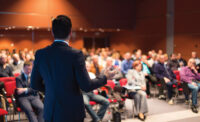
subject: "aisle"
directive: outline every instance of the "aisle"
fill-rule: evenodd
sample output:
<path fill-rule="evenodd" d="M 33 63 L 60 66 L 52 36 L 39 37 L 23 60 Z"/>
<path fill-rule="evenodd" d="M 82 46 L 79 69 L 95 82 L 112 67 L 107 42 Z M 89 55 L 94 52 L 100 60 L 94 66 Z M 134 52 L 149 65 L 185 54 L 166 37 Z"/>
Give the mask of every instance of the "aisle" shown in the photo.
<path fill-rule="evenodd" d="M 168 102 L 161 100 L 159 100 L 156 98 L 152 99 L 148 99 L 149 111 L 146 121 L 147 122 L 200 122 L 200 113 L 196 114 L 192 112 L 189 108 L 189 106 L 184 104 L 185 103 L 179 103 L 175 105 L 170 105 L 166 103 Z M 142 122 L 136 118 L 131 118 L 129 119 L 124 120 L 121 122 Z"/>

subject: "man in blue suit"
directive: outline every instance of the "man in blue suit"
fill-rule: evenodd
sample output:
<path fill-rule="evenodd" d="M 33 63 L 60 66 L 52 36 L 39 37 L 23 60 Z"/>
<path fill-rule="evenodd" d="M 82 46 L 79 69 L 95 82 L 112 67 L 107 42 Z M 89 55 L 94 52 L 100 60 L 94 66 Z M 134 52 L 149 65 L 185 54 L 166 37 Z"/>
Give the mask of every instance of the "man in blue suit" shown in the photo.
<path fill-rule="evenodd" d="M 17 99 L 21 108 L 26 114 L 30 122 L 44 122 L 43 115 L 43 104 L 39 97 L 38 93 L 37 91 L 30 88 L 30 76 L 32 69 L 32 62 L 25 62 L 24 65 L 23 71 L 21 75 L 16 78 L 17 94 Z M 35 113 L 36 111 L 37 113 L 37 114 Z"/>
<path fill-rule="evenodd" d="M 52 30 L 54 38 L 55 39 L 52 45 L 48 46 L 45 48 L 41 49 L 36 52 L 35 57 L 34 65 L 31 78 L 31 88 L 41 91 L 45 91 L 44 110 L 44 118 L 46 122 L 83 122 L 85 117 L 85 111 L 82 94 L 81 90 L 88 92 L 101 86 L 105 85 L 107 82 L 107 77 L 110 77 L 112 73 L 107 71 L 104 75 L 100 76 L 95 79 L 91 80 L 86 69 L 85 64 L 84 56 L 82 52 L 73 48 L 69 46 L 69 41 L 71 33 L 71 28 L 72 26 L 70 18 L 64 15 L 58 15 L 52 22 Z"/>

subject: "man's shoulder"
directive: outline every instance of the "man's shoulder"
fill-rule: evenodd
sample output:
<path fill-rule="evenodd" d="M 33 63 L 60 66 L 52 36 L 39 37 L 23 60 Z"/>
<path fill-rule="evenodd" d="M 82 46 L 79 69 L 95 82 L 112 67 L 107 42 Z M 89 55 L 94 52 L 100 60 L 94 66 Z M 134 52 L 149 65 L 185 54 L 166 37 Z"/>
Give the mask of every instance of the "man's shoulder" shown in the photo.
<path fill-rule="evenodd" d="M 36 54 L 41 54 L 45 52 L 47 52 L 53 48 L 51 45 L 49 46 L 48 46 L 44 48 L 38 49 L 36 52 Z M 69 48 L 66 48 L 66 51 L 77 54 L 81 53 L 82 51 L 79 50 L 71 47 L 67 47 Z"/>

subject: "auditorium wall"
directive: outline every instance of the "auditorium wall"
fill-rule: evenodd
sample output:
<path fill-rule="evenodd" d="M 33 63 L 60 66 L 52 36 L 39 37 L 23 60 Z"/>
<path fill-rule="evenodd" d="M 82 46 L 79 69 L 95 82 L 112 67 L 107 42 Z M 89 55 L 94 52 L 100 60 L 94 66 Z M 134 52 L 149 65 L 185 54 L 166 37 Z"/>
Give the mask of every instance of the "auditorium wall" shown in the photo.
<path fill-rule="evenodd" d="M 141 49 L 146 53 L 148 50 L 153 49 L 157 50 L 160 49 L 166 50 L 166 0 L 136 0 L 136 26 L 134 30 L 130 30 L 119 32 L 121 33 L 116 33 L 112 34 L 111 39 L 111 47 L 123 51 L 121 52 L 131 51 L 131 53 L 133 49 Z"/>
<path fill-rule="evenodd" d="M 200 6 L 199 8 L 200 1 L 198 0 L 175 0 L 175 22 L 174 41 L 174 47 L 175 45 L 174 52 L 176 53 L 180 52 L 183 53 L 185 58 L 187 59 L 191 56 L 191 52 L 194 51 L 198 52 L 199 56 L 200 56 L 200 16 Z"/>
<path fill-rule="evenodd" d="M 136 25 L 134 29 L 130 30 L 131 29 L 127 30 L 121 29 L 121 32 L 101 33 L 101 36 L 108 36 L 111 42 L 110 43 L 111 47 L 121 51 L 122 53 L 136 49 L 140 48 L 145 52 L 151 49 L 155 49 L 156 50 L 161 49 L 166 50 L 166 0 L 136 0 L 136 15 L 136 19 L 135 21 Z M 184 58 L 188 59 L 191 55 L 191 51 L 196 51 L 200 54 L 200 23 L 199 25 L 200 19 L 200 15 L 199 17 L 200 10 L 199 6 L 200 2 L 199 0 L 175 0 L 174 27 L 174 53 L 182 52 Z M 52 43 L 53 39 L 50 32 L 46 30 L 40 31 L 36 31 L 33 39 L 32 32 L 25 29 L 24 31 L 20 30 L 19 31 L 11 32 L 12 31 L 0 33 L 0 49 L 7 48 L 11 49 L 16 48 L 22 49 L 26 47 L 32 49 L 37 49 L 43 47 Z M 72 47 L 79 49 L 83 47 L 83 39 L 84 35 L 87 36 L 94 37 L 94 33 L 89 33 L 80 32 L 76 33 L 76 37 L 71 40 Z M 12 10 L 17 10 L 17 8 L 13 8 Z M 7 36 L 2 36 L 1 34 L 5 34 Z M 83 22 L 86 20 L 79 19 Z M 40 10 L 35 10 L 36 13 Z M 62 12 L 59 9 L 58 12 Z M 75 13 L 79 15 L 77 11 Z M 28 9 L 24 8 L 28 11 L 29 13 Z M 8 18 L 11 20 L 13 18 Z M 64 7 L 61 9 L 65 9 Z"/>

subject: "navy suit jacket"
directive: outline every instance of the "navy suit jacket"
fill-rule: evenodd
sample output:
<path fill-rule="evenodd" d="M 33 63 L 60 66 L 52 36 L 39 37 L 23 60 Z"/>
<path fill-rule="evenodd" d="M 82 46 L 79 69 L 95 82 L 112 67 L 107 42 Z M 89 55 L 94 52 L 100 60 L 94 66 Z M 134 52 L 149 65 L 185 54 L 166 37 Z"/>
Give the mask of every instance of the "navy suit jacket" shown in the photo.
<path fill-rule="evenodd" d="M 31 88 L 41 91 L 45 91 L 44 112 L 44 119 L 48 121 L 59 122 L 74 122 L 81 119 L 85 118 L 85 112 L 82 94 L 81 90 L 88 92 L 106 84 L 107 80 L 105 76 L 100 76 L 95 79 L 91 80 L 86 69 L 85 64 L 84 56 L 82 52 L 78 50 L 72 48 L 63 42 L 54 42 L 53 44 L 45 48 L 38 50 L 35 55 L 35 59 L 31 77 Z"/>
<path fill-rule="evenodd" d="M 157 78 L 161 80 L 162 79 L 165 77 L 166 77 L 171 80 L 177 79 L 176 78 L 176 77 L 172 70 L 168 67 L 167 66 L 166 70 L 164 64 L 160 63 L 156 63 L 158 64 L 155 64 L 154 69 L 154 73 L 155 73 Z"/>
<path fill-rule="evenodd" d="M 16 87 L 19 88 L 27 88 L 28 90 L 28 91 L 25 95 L 25 93 L 20 94 L 22 95 L 17 95 L 17 97 L 23 97 L 31 95 L 38 95 L 36 90 L 35 90 L 31 88 L 30 89 L 30 85 L 27 80 L 23 72 L 22 74 L 17 77 L 16 80 Z"/>

